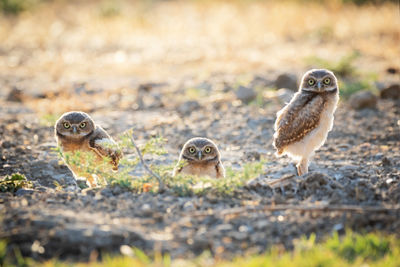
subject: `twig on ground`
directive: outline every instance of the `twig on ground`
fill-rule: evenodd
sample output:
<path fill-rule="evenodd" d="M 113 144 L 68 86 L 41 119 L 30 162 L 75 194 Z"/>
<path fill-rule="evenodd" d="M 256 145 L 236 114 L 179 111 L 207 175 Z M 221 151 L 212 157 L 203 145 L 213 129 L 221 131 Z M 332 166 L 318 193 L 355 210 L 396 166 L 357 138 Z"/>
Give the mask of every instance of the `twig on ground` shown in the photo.
<path fill-rule="evenodd" d="M 289 176 L 285 176 L 282 178 L 270 181 L 267 183 L 269 186 L 273 188 L 274 187 L 280 186 L 283 182 L 288 182 L 286 181 L 291 180 L 297 176 L 293 175 L 287 175 Z"/>
<path fill-rule="evenodd" d="M 165 188 L 164 182 L 163 182 L 161 177 L 152 171 L 144 161 L 142 154 L 139 148 L 135 142 L 135 138 L 133 134 L 132 133 L 131 140 L 131 141 L 136 150 L 137 153 L 142 164 L 147 172 L 152 176 L 156 178 L 159 184 L 158 193 L 163 192 Z"/>
<path fill-rule="evenodd" d="M 212 210 L 195 212 L 190 214 L 190 216 L 204 216 L 215 215 L 217 214 L 222 216 L 238 214 L 248 212 L 255 212 L 278 211 L 291 210 L 296 211 L 307 212 L 331 212 L 335 211 L 344 212 L 356 212 L 360 213 L 367 212 L 384 212 L 395 211 L 400 212 L 400 205 L 396 205 L 383 207 L 381 206 L 367 206 L 345 205 L 264 205 L 262 206 L 248 206 L 228 209 L 221 211 L 214 211 Z"/>

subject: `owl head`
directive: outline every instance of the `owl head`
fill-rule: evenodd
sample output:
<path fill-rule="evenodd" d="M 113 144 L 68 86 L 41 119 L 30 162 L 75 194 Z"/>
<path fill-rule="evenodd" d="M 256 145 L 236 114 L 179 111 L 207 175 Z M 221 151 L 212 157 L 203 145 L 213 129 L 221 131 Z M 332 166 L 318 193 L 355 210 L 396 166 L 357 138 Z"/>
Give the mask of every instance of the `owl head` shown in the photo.
<path fill-rule="evenodd" d="M 302 91 L 318 93 L 334 92 L 338 92 L 338 84 L 337 79 L 334 74 L 330 71 L 325 69 L 313 69 L 306 72 L 303 77 L 300 86 L 300 90 Z"/>
<path fill-rule="evenodd" d="M 55 131 L 58 136 L 61 136 L 75 139 L 79 139 L 84 137 L 90 134 L 94 131 L 95 127 L 95 123 L 94 122 L 89 115 L 83 112 L 77 111 L 70 111 L 72 112 L 65 113 L 58 119 L 55 125 Z"/>
<path fill-rule="evenodd" d="M 189 140 L 185 143 L 183 147 L 181 152 L 180 159 L 183 159 L 192 162 L 200 163 L 201 162 L 220 161 L 220 154 L 218 149 L 215 143 L 209 139 L 200 137 L 196 137 Z"/>

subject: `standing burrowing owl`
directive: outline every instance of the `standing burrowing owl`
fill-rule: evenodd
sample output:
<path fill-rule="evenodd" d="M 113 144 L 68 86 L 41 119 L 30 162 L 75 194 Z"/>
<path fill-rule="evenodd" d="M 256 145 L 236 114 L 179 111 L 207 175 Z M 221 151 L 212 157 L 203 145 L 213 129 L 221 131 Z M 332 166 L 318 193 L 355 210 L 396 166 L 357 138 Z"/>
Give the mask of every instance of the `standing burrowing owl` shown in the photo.
<path fill-rule="evenodd" d="M 286 154 L 297 161 L 297 171 L 299 176 L 308 172 L 309 159 L 313 154 L 315 150 L 320 148 L 324 143 L 328 133 L 332 128 L 334 119 L 333 115 L 336 109 L 339 98 L 339 90 L 337 80 L 334 74 L 330 71 L 323 69 L 313 69 L 304 74 L 299 90 L 287 105 L 277 113 L 277 119 L 275 123 L 274 145 L 277 150 L 276 155 L 279 156 Z"/>
<path fill-rule="evenodd" d="M 220 157 L 220 153 L 215 143 L 207 138 L 196 137 L 198 138 L 193 138 L 187 141 L 183 147 L 180 154 L 179 161 L 173 172 L 173 176 L 179 173 L 200 176 L 208 176 L 212 178 L 221 178 L 225 177 L 225 170 L 222 164 Z"/>
<path fill-rule="evenodd" d="M 102 163 L 104 157 L 109 158 L 113 170 L 118 170 L 118 163 L 121 157 L 121 153 L 117 144 L 107 133 L 104 129 L 94 123 L 91 117 L 86 113 L 77 111 L 73 111 L 64 114 L 59 118 L 55 125 L 55 136 L 58 144 L 63 152 L 70 152 L 74 153 L 78 151 L 83 152 L 81 161 L 86 161 L 83 157 L 86 151 L 88 152 L 86 156 L 94 156 L 95 161 L 93 163 L 98 164 Z M 67 164 L 75 176 L 84 176 L 91 187 L 96 186 L 96 177 L 85 172 L 82 166 L 84 162 L 71 162 Z"/>

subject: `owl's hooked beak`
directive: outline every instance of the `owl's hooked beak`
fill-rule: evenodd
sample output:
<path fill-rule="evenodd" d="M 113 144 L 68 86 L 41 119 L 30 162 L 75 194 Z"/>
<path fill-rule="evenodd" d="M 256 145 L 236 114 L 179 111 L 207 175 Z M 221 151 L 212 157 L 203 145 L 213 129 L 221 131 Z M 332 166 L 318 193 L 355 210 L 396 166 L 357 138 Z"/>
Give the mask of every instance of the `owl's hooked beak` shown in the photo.
<path fill-rule="evenodd" d="M 76 126 L 72 126 L 73 130 L 73 134 L 77 134 L 77 127 Z"/>
<path fill-rule="evenodd" d="M 201 160 L 202 158 L 202 153 L 200 150 L 198 153 L 198 159 Z"/>
<path fill-rule="evenodd" d="M 318 81 L 317 84 L 318 91 L 321 91 L 322 85 L 320 81 Z"/>

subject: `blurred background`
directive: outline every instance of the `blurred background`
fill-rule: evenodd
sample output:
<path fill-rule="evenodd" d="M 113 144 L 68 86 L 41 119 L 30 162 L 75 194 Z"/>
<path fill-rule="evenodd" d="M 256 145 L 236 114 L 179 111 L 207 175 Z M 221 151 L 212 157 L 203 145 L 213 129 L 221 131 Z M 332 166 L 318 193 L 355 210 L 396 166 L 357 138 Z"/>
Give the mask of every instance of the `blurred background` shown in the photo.
<path fill-rule="evenodd" d="M 192 98 L 210 96 L 201 92 L 202 87 L 208 87 L 203 81 L 209 81 L 216 77 L 224 76 L 223 83 L 232 86 L 260 83 L 265 88 L 276 87 L 276 77 L 282 73 L 288 73 L 299 80 L 304 71 L 312 67 L 327 67 L 336 72 L 341 80 L 343 93 L 349 95 L 355 91 L 367 88 L 373 90 L 381 80 L 398 79 L 400 51 L 400 25 L 398 1 L 339 0 L 327 1 L 261 1 L 252 0 L 216 1 L 158 1 L 146 0 L 138 1 L 116 0 L 88 1 L 44 0 L 0 0 L 0 85 L 2 96 L 14 88 L 24 92 L 29 99 L 35 98 L 35 102 L 24 100 L 41 113 L 61 113 L 70 109 L 83 109 L 88 111 L 114 104 L 109 94 L 122 96 L 116 100 L 121 107 L 140 108 L 137 95 L 139 86 L 150 83 L 151 87 L 164 84 L 182 86 L 190 90 L 184 94 Z M 88 104 L 84 97 L 87 92 L 91 100 L 94 93 L 102 93 L 104 103 Z M 61 99 L 57 105 L 47 105 L 46 98 L 55 103 L 54 95 Z M 168 92 L 163 92 L 163 100 L 168 98 Z M 177 97 L 172 91 L 171 102 Z"/>

